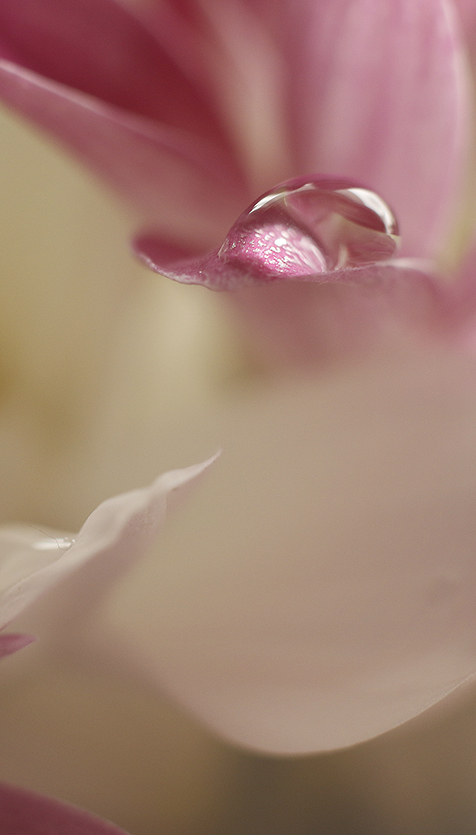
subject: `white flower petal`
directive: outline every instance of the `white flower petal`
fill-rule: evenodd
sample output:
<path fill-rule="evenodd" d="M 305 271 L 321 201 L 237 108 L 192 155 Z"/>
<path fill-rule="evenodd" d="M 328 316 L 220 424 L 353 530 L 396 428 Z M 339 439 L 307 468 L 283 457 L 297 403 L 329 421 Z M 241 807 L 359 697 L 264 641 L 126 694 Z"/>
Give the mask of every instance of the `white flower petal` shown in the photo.
<path fill-rule="evenodd" d="M 373 737 L 420 713 L 476 671 L 476 363 L 456 353 L 419 348 L 412 353 L 371 359 L 263 387 L 232 404 L 222 423 L 223 458 L 183 517 L 174 516 L 161 543 L 160 560 L 144 562 L 111 599 L 109 615 L 134 648 L 136 663 L 211 727 L 233 741 L 261 750 L 283 753 L 311 752 L 345 746 Z"/>
<path fill-rule="evenodd" d="M 155 480 L 150 486 L 122 494 L 106 500 L 90 515 L 77 535 L 44 531 L 31 526 L 5 526 L 0 529 L 0 628 L 4 627 L 35 601 L 38 597 L 74 572 L 76 573 L 74 602 L 68 598 L 67 605 L 69 616 L 89 609 L 115 579 L 150 548 L 162 524 L 170 494 L 181 490 L 204 471 L 217 456 L 201 464 L 168 472 Z"/>

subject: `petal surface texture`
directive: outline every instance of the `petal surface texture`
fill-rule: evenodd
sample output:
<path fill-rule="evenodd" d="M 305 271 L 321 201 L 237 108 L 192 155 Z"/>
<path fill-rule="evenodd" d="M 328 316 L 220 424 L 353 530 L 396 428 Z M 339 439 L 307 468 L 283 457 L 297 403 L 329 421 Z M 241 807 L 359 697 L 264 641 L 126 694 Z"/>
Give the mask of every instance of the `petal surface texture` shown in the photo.
<path fill-rule="evenodd" d="M 178 491 L 199 475 L 209 465 L 205 464 L 165 473 L 148 487 L 135 490 L 106 500 L 90 515 L 77 535 L 46 533 L 32 526 L 6 526 L 0 529 L 0 629 L 5 626 L 44 593 L 75 572 L 74 596 L 66 601 L 64 607 L 69 615 L 87 611 L 116 578 L 151 547 L 164 519 L 168 495 Z"/>
<path fill-rule="evenodd" d="M 4 784 L 0 784 L 0 831 L 6 835 L 127 835 L 123 830 L 86 812 L 75 807 L 19 788 Z"/>
<path fill-rule="evenodd" d="M 279 384 L 231 404 L 220 428 L 225 452 L 182 519 L 177 512 L 161 543 L 161 559 L 143 566 L 117 594 L 109 614 L 124 635 L 132 628 L 135 658 L 145 671 L 216 731 L 232 741 L 263 751 L 282 753 L 316 752 L 350 745 L 387 731 L 429 707 L 476 671 L 475 559 L 476 519 L 474 508 L 476 481 L 476 364 L 456 353 L 422 352 L 388 356 Z"/>

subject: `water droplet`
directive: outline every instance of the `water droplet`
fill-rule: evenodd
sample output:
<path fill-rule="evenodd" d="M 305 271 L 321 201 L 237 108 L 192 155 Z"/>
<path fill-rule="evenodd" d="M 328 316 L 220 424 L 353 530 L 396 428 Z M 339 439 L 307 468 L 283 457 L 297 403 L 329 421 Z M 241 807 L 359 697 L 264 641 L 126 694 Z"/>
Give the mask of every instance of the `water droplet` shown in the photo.
<path fill-rule="evenodd" d="M 271 280 L 275 277 L 295 277 L 325 272 L 388 259 L 394 254 L 399 242 L 398 224 L 388 205 L 374 192 L 346 179 L 319 177 L 302 177 L 280 185 L 263 195 L 238 218 L 218 252 L 218 258 L 231 268 L 241 270 L 261 280 Z"/>

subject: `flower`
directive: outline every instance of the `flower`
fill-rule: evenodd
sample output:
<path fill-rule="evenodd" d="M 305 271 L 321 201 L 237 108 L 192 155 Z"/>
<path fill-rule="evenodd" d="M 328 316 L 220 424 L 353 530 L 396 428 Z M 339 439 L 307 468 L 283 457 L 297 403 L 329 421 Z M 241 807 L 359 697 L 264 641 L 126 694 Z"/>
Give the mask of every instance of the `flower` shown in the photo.
<path fill-rule="evenodd" d="M 223 442 L 225 456 L 186 521 L 170 534 L 163 561 L 147 568 L 160 582 L 130 580 L 106 614 L 148 679 L 161 682 L 211 726 L 237 742 L 271 752 L 308 752 L 352 744 L 395 726 L 442 697 L 474 672 L 472 594 L 474 525 L 471 499 L 474 489 L 474 360 L 467 348 L 472 323 L 471 296 L 448 290 L 413 261 L 335 265 L 324 282 L 280 282 L 264 257 L 267 288 L 248 286 L 233 297 L 245 310 L 257 341 L 263 341 L 275 376 L 237 396 L 222 394 L 207 414 L 207 434 Z M 20 2 L 0 4 L 4 48 L 0 92 L 6 102 L 57 136 L 141 208 L 149 229 L 138 237 L 138 250 L 163 273 L 178 260 L 192 259 L 178 277 L 213 283 L 205 267 L 238 241 L 237 230 L 227 231 L 249 202 L 290 178 L 326 192 L 314 171 L 345 178 L 334 191 L 361 190 L 389 201 L 400 221 L 405 258 L 434 258 L 442 239 L 447 239 L 462 190 L 468 141 L 468 83 L 461 57 L 461 38 L 447 2 L 399 0 L 386 4 L 370 0 L 272 5 L 256 3 L 140 5 L 134 10 L 109 0 L 91 3 L 44 3 Z M 375 230 L 374 220 L 356 225 Z M 101 644 L 99 628 L 89 638 Z"/>

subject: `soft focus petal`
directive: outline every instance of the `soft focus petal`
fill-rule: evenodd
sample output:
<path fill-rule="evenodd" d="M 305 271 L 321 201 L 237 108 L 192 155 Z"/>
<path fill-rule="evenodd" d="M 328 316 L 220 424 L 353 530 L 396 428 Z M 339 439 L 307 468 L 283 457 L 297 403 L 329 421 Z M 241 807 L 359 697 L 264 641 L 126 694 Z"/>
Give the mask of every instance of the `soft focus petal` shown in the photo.
<path fill-rule="evenodd" d="M 7 655 L 11 654 L 28 645 L 35 640 L 33 636 L 18 634 L 4 634 L 0 636 L 0 658 Z"/>
<path fill-rule="evenodd" d="M 473 0 L 454 0 L 454 4 L 460 16 L 464 34 L 469 43 L 470 47 L 474 48 L 476 31 L 476 5 Z"/>
<path fill-rule="evenodd" d="M 337 357 L 356 356 L 375 350 L 381 352 L 390 346 L 414 340 L 420 341 L 460 338 L 459 323 L 453 321 L 454 302 L 437 281 L 416 266 L 396 263 L 385 265 L 375 265 L 344 271 L 327 283 L 303 282 L 299 284 L 280 282 L 272 286 L 244 288 L 232 294 L 230 301 L 238 314 L 242 332 L 267 363 L 277 369 L 288 366 L 327 362 Z"/>
<path fill-rule="evenodd" d="M 49 533 L 27 526 L 5 526 L 0 529 L 0 629 L 6 625 L 45 592 L 75 571 L 74 598 L 62 603 L 69 617 L 86 610 L 99 598 L 106 588 L 132 564 L 146 553 L 154 541 L 163 522 L 166 506 L 171 494 L 179 491 L 203 472 L 213 459 L 202 464 L 163 474 L 148 487 L 135 490 L 106 500 L 88 518 L 77 536 Z"/>
<path fill-rule="evenodd" d="M 297 12 L 294 3 L 280 21 L 284 50 L 287 41 L 288 65 L 293 69 L 290 96 L 291 120 L 301 170 L 328 170 L 358 178 L 380 193 L 393 207 L 400 222 L 405 254 L 424 257 L 440 248 L 453 214 L 461 178 L 470 106 L 468 83 L 461 58 L 462 45 L 455 29 L 450 7 L 442 0 L 397 0 L 383 3 L 379 0 L 335 0 L 325 3 L 302 2 Z"/>
<path fill-rule="evenodd" d="M 476 523 L 474 504 L 476 485 L 476 364 L 457 353 L 419 350 L 341 366 L 254 390 L 231 401 L 220 426 L 225 453 L 183 519 L 177 513 L 161 543 L 161 560 L 143 564 L 116 595 L 108 614 L 124 637 L 130 634 L 136 663 L 219 733 L 238 743 L 271 752 L 309 752 L 349 745 L 384 732 L 424 710 L 476 671 L 475 559 Z"/>
<path fill-rule="evenodd" d="M 154 37 L 134 14 L 132 8 L 115 0 L 3 0 L 0 4 L 0 56 L 50 79 L 95 97 L 115 106 L 194 133 L 217 143 L 223 142 L 223 134 L 203 95 L 173 62 Z"/>
<path fill-rule="evenodd" d="M 210 0 L 206 3 L 187 2 L 175 3 L 145 1 L 145 7 L 147 24 L 184 73 L 194 81 L 215 103 L 215 108 L 221 115 L 231 137 L 236 154 L 246 172 L 251 193 L 258 193 L 279 179 L 296 173 L 290 153 L 284 98 L 286 69 L 281 52 L 266 24 L 255 11 L 241 0 Z"/>
<path fill-rule="evenodd" d="M 115 826 L 73 806 L 15 787 L 0 783 L 0 831 L 5 835 L 126 835 L 126 833 Z"/>
<path fill-rule="evenodd" d="M 230 224 L 241 208 L 243 199 L 240 185 L 221 156 L 219 149 L 192 139 L 185 134 L 124 112 L 81 93 L 69 89 L 9 62 L 0 62 L 0 98 L 60 140 L 76 153 L 126 197 L 138 206 L 157 227 L 181 240 L 191 238 L 193 242 L 214 243 L 227 218 Z"/>

